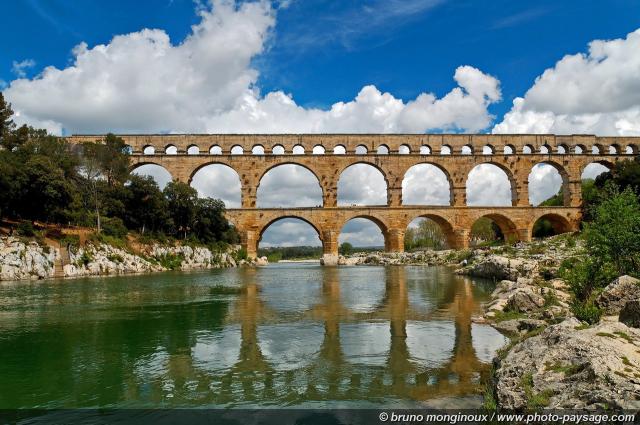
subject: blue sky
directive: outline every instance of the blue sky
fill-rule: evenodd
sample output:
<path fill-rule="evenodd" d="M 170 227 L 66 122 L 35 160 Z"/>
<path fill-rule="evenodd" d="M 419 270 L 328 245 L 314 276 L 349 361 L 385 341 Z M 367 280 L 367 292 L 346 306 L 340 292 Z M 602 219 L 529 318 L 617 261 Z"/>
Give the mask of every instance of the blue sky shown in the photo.
<path fill-rule="evenodd" d="M 451 90 L 453 69 L 462 64 L 468 64 L 498 78 L 501 82 L 503 101 L 490 105 L 489 112 L 500 117 L 511 108 L 511 99 L 523 95 L 541 73 L 567 54 L 582 53 L 590 40 L 620 38 L 640 27 L 640 2 L 631 0 L 586 1 L 453 1 L 449 0 L 361 1 L 297 0 L 277 12 L 277 22 L 266 52 L 252 59 L 260 74 L 258 83 L 264 93 L 279 89 L 291 94 L 299 105 L 326 108 L 337 101 L 352 98 L 364 85 L 372 84 L 405 100 L 414 98 L 421 92 L 427 90 L 441 96 Z M 14 61 L 33 60 L 35 65 L 23 71 L 31 78 L 49 64 L 63 69 L 72 61 L 71 49 L 82 41 L 91 46 L 108 43 L 114 35 L 134 32 L 144 28 L 159 28 L 166 31 L 174 44 L 181 42 L 199 20 L 192 0 L 131 1 L 120 0 L 81 2 L 69 0 L 25 0 L 2 3 L 0 49 L 0 79 L 9 82 L 18 76 L 11 69 Z"/>

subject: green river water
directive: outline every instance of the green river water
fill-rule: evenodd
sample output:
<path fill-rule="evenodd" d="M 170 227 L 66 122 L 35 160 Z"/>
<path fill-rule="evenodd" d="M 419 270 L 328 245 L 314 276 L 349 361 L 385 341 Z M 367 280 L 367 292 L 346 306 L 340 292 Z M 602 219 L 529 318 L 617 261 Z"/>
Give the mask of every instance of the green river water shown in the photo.
<path fill-rule="evenodd" d="M 386 267 L 324 267 L 311 263 L 287 263 L 262 267 L 69 280 L 0 283 L 0 409 L 45 408 L 302 407 L 377 407 L 390 406 L 475 407 L 481 404 L 481 380 L 489 371 L 491 358 L 506 339 L 491 327 L 471 322 L 494 287 L 492 283 L 458 276 L 445 267 L 402 266 Z"/>

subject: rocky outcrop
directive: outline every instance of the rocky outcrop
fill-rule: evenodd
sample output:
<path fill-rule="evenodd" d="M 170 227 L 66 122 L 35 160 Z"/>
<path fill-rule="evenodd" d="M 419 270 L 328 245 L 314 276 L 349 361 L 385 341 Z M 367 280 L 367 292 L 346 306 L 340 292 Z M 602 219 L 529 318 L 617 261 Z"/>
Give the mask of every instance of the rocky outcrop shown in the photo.
<path fill-rule="evenodd" d="M 155 272 L 166 270 L 161 265 L 125 251 L 105 244 L 89 245 L 69 253 L 70 260 L 69 264 L 64 265 L 64 277 L 74 277 L 104 275 L 112 275 Z"/>
<path fill-rule="evenodd" d="M 619 321 L 630 327 L 640 328 L 640 300 L 629 300 L 625 305 L 620 312 L 619 317 Z"/>
<path fill-rule="evenodd" d="M 539 271 L 539 267 L 538 262 L 533 260 L 515 259 L 497 255 L 490 255 L 477 260 L 472 264 L 456 271 L 460 274 L 463 274 L 471 276 L 489 278 L 499 280 L 508 280 L 515 281 L 519 278 L 531 278 L 537 276 Z"/>
<path fill-rule="evenodd" d="M 40 279 L 52 277 L 54 273 L 54 266 L 55 262 L 59 257 L 59 253 L 55 250 L 41 246 L 35 242 L 24 242 L 17 238 L 11 237 L 0 238 L 0 280 Z"/>
<path fill-rule="evenodd" d="M 597 306 L 603 309 L 606 315 L 617 315 L 622 309 L 627 302 L 631 300 L 640 299 L 640 280 L 626 275 L 624 275 L 612 281 L 602 292 L 597 298 L 595 302 Z"/>
<path fill-rule="evenodd" d="M 339 255 L 335 264 L 352 266 L 359 265 L 433 265 L 456 264 L 456 252 L 451 250 L 433 251 L 435 250 L 425 250 L 423 251 L 396 253 L 382 252 L 368 252 L 366 253 L 360 252 L 347 256 Z M 329 265 L 324 257 L 323 258 L 323 264 Z"/>
<path fill-rule="evenodd" d="M 587 408 L 640 409 L 640 331 L 616 321 L 604 322 L 586 329 L 576 318 L 569 318 L 559 324 L 548 327 L 538 335 L 527 339 L 513 347 L 503 360 L 496 362 L 495 389 L 498 405 L 502 408 L 520 410 L 539 407 L 580 409 Z"/>

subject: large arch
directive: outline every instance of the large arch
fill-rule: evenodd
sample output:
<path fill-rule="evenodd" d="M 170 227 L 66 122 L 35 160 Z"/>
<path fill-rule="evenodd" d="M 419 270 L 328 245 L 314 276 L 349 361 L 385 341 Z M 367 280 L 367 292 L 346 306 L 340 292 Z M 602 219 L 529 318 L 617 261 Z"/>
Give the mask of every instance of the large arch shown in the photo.
<path fill-rule="evenodd" d="M 206 165 L 198 168 L 191 177 L 190 181 L 190 185 L 197 190 L 199 196 L 220 199 L 225 203 L 226 208 L 239 208 L 241 205 L 241 181 L 239 176 L 235 169 L 226 164 L 220 163 L 210 163 Z"/>
<path fill-rule="evenodd" d="M 167 184 L 173 180 L 173 177 L 169 171 L 164 167 L 158 164 L 151 162 L 147 162 L 143 163 L 137 164 L 131 168 L 130 173 L 142 176 L 148 176 L 152 177 L 157 184 L 161 191 L 165 188 Z"/>
<path fill-rule="evenodd" d="M 387 205 L 387 201 L 388 197 L 387 192 L 388 186 L 386 177 L 383 171 L 375 165 L 367 162 L 358 162 L 345 167 L 340 173 L 337 186 L 337 202 L 339 206 L 368 205 Z"/>
<path fill-rule="evenodd" d="M 507 243 L 512 243 L 521 239 L 518 233 L 517 228 L 513 221 L 504 215 L 496 213 L 486 214 L 476 218 L 472 224 L 471 228 L 469 230 L 469 241 L 471 246 L 476 242 L 474 232 L 474 226 L 482 219 L 487 219 L 494 223 L 499 228 L 500 234 L 495 236 Z"/>
<path fill-rule="evenodd" d="M 408 169 L 404 176 L 402 183 L 402 205 L 451 205 L 452 195 L 452 182 L 447 170 L 436 164 L 426 162 L 414 165 Z"/>
<path fill-rule="evenodd" d="M 548 226 L 553 231 L 548 234 L 543 234 L 539 236 L 544 236 L 555 235 L 570 232 L 575 230 L 568 219 L 559 214 L 553 213 L 547 213 L 537 218 L 531 225 L 529 229 L 529 234 L 533 237 L 535 237 L 534 233 L 537 227 L 540 228 L 540 226 Z"/>
<path fill-rule="evenodd" d="M 553 202 L 562 205 L 569 205 L 568 180 L 568 175 L 565 169 L 558 163 L 551 161 L 545 161 L 537 163 L 533 166 L 528 177 L 529 204 L 537 206 L 546 201 L 549 200 L 557 195 L 561 195 L 559 202 Z"/>
<path fill-rule="evenodd" d="M 315 224 L 306 218 L 293 214 L 288 214 L 273 219 L 264 224 L 259 230 L 256 248 L 265 247 L 290 246 L 323 246 L 321 229 Z M 300 230 L 301 223 L 305 227 L 310 227 L 315 235 L 315 239 L 309 236 L 309 232 L 305 232 Z M 272 236 L 267 232 L 275 230 L 279 230 L 278 235 Z M 292 235 L 296 235 L 296 238 L 292 241 L 287 240 L 287 238 L 291 239 Z"/>
<path fill-rule="evenodd" d="M 437 240 L 439 236 L 435 231 L 431 236 L 434 240 L 432 245 L 434 249 L 445 248 L 451 248 L 455 246 L 455 236 L 453 227 L 449 221 L 443 217 L 433 214 L 422 214 L 412 218 L 407 227 L 407 231 L 405 233 L 405 250 L 409 250 L 419 248 L 423 248 L 415 241 L 408 240 L 413 237 L 422 237 L 421 233 L 427 233 L 432 230 L 429 222 L 435 223 L 439 228 L 442 234 L 442 246 L 440 248 Z M 408 229 L 413 229 L 419 229 L 412 232 Z M 423 224 L 426 220 L 428 224 Z M 428 247 L 426 243 L 424 247 Z"/>
<path fill-rule="evenodd" d="M 582 168 L 581 173 L 581 180 L 591 179 L 595 179 L 600 174 L 608 172 L 612 170 L 614 166 L 612 162 L 606 161 L 595 161 L 587 164 Z"/>
<path fill-rule="evenodd" d="M 517 193 L 514 179 L 509 169 L 504 166 L 504 165 L 492 162 L 486 162 L 475 166 L 467 175 L 466 188 L 466 197 L 468 206 L 512 206 L 517 204 Z"/>
<path fill-rule="evenodd" d="M 323 205 L 323 191 L 317 174 L 311 169 L 303 165 L 292 162 L 275 165 L 267 169 L 260 178 L 256 192 L 256 206 L 265 208 L 286 207 L 317 207 Z"/>
<path fill-rule="evenodd" d="M 348 218 L 340 227 L 340 233 L 338 237 L 339 246 L 343 243 L 347 242 L 356 247 L 383 247 L 388 251 L 388 245 L 387 228 L 383 221 L 376 217 L 368 215 L 360 215 Z"/>

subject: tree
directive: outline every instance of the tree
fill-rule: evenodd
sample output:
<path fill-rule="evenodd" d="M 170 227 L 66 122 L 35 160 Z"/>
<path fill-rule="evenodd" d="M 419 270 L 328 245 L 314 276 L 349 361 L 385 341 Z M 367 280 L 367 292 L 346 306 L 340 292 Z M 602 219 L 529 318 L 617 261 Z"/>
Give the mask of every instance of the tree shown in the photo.
<path fill-rule="evenodd" d="M 1 91 L 0 93 L 0 144 L 8 149 L 4 144 L 7 138 L 15 128 L 15 124 L 12 119 L 13 111 L 10 103 L 6 102 Z"/>
<path fill-rule="evenodd" d="M 339 253 L 342 255 L 349 255 L 353 253 L 353 247 L 351 243 L 347 242 L 343 242 L 340 246 L 339 249 Z"/>
<path fill-rule="evenodd" d="M 189 231 L 192 227 L 194 223 L 198 209 L 197 204 L 198 200 L 197 191 L 186 184 L 178 181 L 172 181 L 164 188 L 164 194 L 167 200 L 169 210 L 175 226 L 175 230 L 182 233 L 185 239 Z"/>
<path fill-rule="evenodd" d="M 144 234 L 147 229 L 154 231 L 160 231 L 166 228 L 170 219 L 168 203 L 162 192 L 152 177 L 132 175 L 128 184 L 126 193 L 125 204 L 124 221 L 127 227 L 137 230 Z"/>
<path fill-rule="evenodd" d="M 216 199 L 206 198 L 197 200 L 197 209 L 196 218 L 193 226 L 193 230 L 198 240 L 204 243 L 211 243 L 224 240 L 225 234 L 229 229 L 230 226 L 224 217 L 224 211 L 225 207 L 223 201 Z"/>

